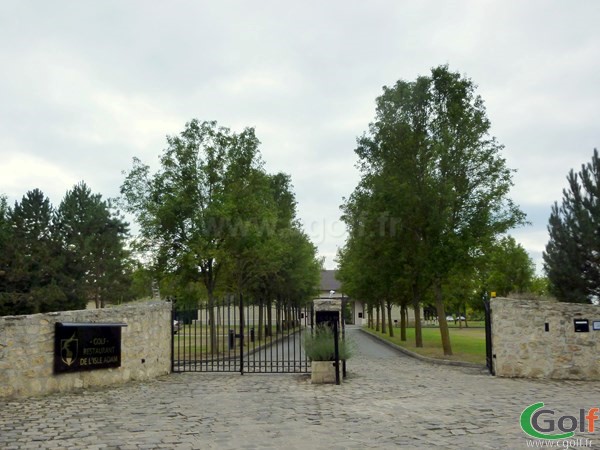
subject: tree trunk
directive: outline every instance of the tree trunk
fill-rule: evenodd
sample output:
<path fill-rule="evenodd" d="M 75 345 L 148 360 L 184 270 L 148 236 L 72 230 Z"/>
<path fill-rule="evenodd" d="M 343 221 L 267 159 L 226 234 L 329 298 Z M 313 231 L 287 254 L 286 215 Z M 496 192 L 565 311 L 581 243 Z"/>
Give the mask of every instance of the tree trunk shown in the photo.
<path fill-rule="evenodd" d="M 390 301 L 386 301 L 386 304 L 388 316 L 388 322 L 389 336 L 392 337 L 394 336 L 393 325 L 391 314 L 392 312 L 392 305 Z"/>
<path fill-rule="evenodd" d="M 465 328 L 468 328 L 467 315 L 467 307 L 465 302 L 464 307 L 464 315 L 465 321 L 464 319 Z"/>
<path fill-rule="evenodd" d="M 400 324 L 401 328 L 400 333 L 401 331 L 401 341 L 405 342 L 407 339 L 406 335 L 407 321 L 407 308 L 405 304 L 401 304 L 401 319 Z"/>
<path fill-rule="evenodd" d="M 208 306 L 209 319 L 210 339 L 210 351 L 211 355 L 217 354 L 218 350 L 217 324 L 215 318 L 215 305 L 216 301 L 212 292 L 207 293 L 209 297 Z"/>
<path fill-rule="evenodd" d="M 210 334 L 210 345 L 209 347 L 211 355 L 216 355 L 218 352 L 218 344 L 217 323 L 215 319 L 215 307 L 217 302 L 214 293 L 216 273 L 215 269 L 212 264 L 212 261 L 209 261 L 207 266 L 203 267 L 203 280 L 207 291 L 208 297 L 209 330 Z"/>
<path fill-rule="evenodd" d="M 267 321 L 266 336 L 264 337 L 272 337 L 272 300 L 269 298 L 266 305 L 267 311 Z"/>
<path fill-rule="evenodd" d="M 246 331 L 245 326 L 246 319 L 244 315 L 243 294 L 240 293 L 239 296 L 239 327 L 240 345 L 242 348 L 246 345 L 244 335 Z M 243 365 L 243 359 L 240 364 Z M 248 341 L 249 343 L 249 338 Z"/>
<path fill-rule="evenodd" d="M 288 330 L 292 329 L 292 310 L 290 306 L 288 304 L 285 309 L 285 329 Z"/>
<path fill-rule="evenodd" d="M 282 323 L 281 312 L 282 314 L 281 307 L 281 300 L 279 296 L 278 297 L 276 304 L 276 335 L 280 334 L 282 330 L 281 327 Z"/>
<path fill-rule="evenodd" d="M 445 306 L 444 308 L 441 280 L 436 280 L 434 285 L 436 304 L 436 308 L 439 322 L 439 326 L 444 354 L 448 356 L 452 355 L 452 351 L 449 333 L 448 325 L 446 319 Z M 460 311 L 459 316 L 460 318 Z"/>
<path fill-rule="evenodd" d="M 261 297 L 258 304 L 259 308 L 258 331 L 258 340 L 260 343 L 263 339 L 264 329 L 264 308 L 263 301 L 262 297 Z"/>
<path fill-rule="evenodd" d="M 421 295 L 417 286 L 413 284 L 412 292 L 413 290 L 413 305 L 415 321 L 415 344 L 417 348 L 422 348 L 423 346 L 422 329 L 421 325 L 420 304 L 420 297 Z"/>
<path fill-rule="evenodd" d="M 381 327 L 381 331 L 384 335 L 385 334 L 387 333 L 386 326 L 386 315 L 385 304 L 383 300 L 380 300 L 381 316 L 381 322 L 382 320 Z"/>
<path fill-rule="evenodd" d="M 380 322 L 380 308 L 378 303 L 375 308 L 376 308 L 376 318 L 375 331 L 379 331 L 381 329 L 379 328 Z"/>
<path fill-rule="evenodd" d="M 373 313 L 373 307 L 370 303 L 368 306 L 368 327 L 372 329 L 374 328 L 373 321 L 374 314 Z"/>
<path fill-rule="evenodd" d="M 415 344 L 417 348 L 422 348 L 423 346 L 422 330 L 421 321 L 420 307 L 420 303 L 413 304 L 415 320 Z"/>

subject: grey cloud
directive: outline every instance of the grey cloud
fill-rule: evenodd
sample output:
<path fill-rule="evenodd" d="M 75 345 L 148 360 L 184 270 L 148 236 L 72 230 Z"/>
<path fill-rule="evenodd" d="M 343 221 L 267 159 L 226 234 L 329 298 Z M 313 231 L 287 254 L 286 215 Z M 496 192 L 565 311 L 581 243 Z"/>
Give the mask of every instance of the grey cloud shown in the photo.
<path fill-rule="evenodd" d="M 355 138 L 368 128 L 381 87 L 402 78 L 410 80 L 443 62 L 471 77 L 478 84 L 492 123 L 492 132 L 504 146 L 509 165 L 517 169 L 513 197 L 534 220 L 534 226 L 516 232 L 534 255 L 545 243 L 543 213 L 559 197 L 568 170 L 588 161 L 600 140 L 595 111 L 600 91 L 600 36 L 595 32 L 600 13 L 600 4 L 535 1 L 397 2 L 383 1 L 284 2 L 269 1 L 175 2 L 3 2 L 0 8 L 0 156 L 5 161 L 27 156 L 61 169 L 49 171 L 64 180 L 45 180 L 47 188 L 61 196 L 73 180 L 83 179 L 106 196 L 114 196 L 133 155 L 154 166 L 165 143 L 165 135 L 179 132 L 190 118 L 213 119 L 236 130 L 255 125 L 268 170 L 290 172 L 296 188 L 300 214 L 307 226 L 314 222 L 336 223 L 342 197 L 350 194 L 358 179 L 354 156 Z M 36 185 L 34 171 L 24 165 L 20 174 L 11 173 L 4 184 L 0 177 L 0 192 L 19 190 L 12 182 L 22 183 L 21 194 Z M 319 244 L 322 252 L 332 256 L 344 238 L 325 235 Z"/>

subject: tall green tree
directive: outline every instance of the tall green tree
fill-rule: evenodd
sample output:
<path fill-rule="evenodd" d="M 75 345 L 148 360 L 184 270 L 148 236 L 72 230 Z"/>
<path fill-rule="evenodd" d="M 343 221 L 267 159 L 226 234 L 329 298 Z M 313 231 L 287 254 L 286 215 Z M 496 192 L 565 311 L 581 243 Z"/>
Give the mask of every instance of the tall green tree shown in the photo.
<path fill-rule="evenodd" d="M 399 81 L 392 87 L 384 87 L 384 92 L 376 101 L 376 119 L 369 127 L 369 132 L 359 139 L 357 150 L 364 183 L 373 190 L 371 197 L 380 204 L 371 207 L 387 220 L 387 226 L 382 229 L 400 241 L 404 250 L 397 253 L 398 267 L 403 267 L 403 277 L 408 278 L 404 285 L 409 286 L 418 323 L 419 305 L 429 289 L 433 289 L 445 354 L 452 354 L 445 311 L 443 285 L 456 266 L 473 264 L 473 255 L 486 246 L 499 234 L 524 221 L 524 215 L 508 196 L 513 176 L 500 154 L 502 147 L 489 135 L 490 123 L 486 116 L 482 100 L 476 93 L 474 83 L 469 79 L 449 70 L 446 65 L 432 69 L 430 76 L 417 78 L 414 82 Z M 417 346 L 423 345 L 418 325 L 416 332 Z"/>
<path fill-rule="evenodd" d="M 549 279 L 545 276 L 535 276 L 532 280 L 531 291 L 534 294 L 540 297 L 546 297 L 550 294 L 549 285 Z"/>
<path fill-rule="evenodd" d="M 250 295 L 259 306 L 259 338 L 262 337 L 264 323 L 266 322 L 268 334 L 272 331 L 273 319 L 271 314 L 274 301 L 278 312 L 277 329 L 281 329 L 282 309 L 299 311 L 300 307 L 313 298 L 317 291 L 320 273 L 320 264 L 316 258 L 316 249 L 302 230 L 297 217 L 295 196 L 289 175 L 278 173 L 273 175 L 268 175 L 269 188 L 260 201 L 270 210 L 260 225 L 261 233 L 251 253 L 252 257 L 251 263 L 253 276 L 247 286 Z"/>
<path fill-rule="evenodd" d="M 280 300 L 303 297 L 318 284 L 309 267 L 316 261 L 314 247 L 300 230 L 295 215 L 295 201 L 286 175 L 279 174 L 272 176 L 265 173 L 259 150 L 259 142 L 252 127 L 236 134 L 214 122 L 202 122 L 193 119 L 179 135 L 167 137 L 168 146 L 161 157 L 159 170 L 153 174 L 148 166 L 136 159 L 121 188 L 125 209 L 134 215 L 140 226 L 136 247 L 152 258 L 155 273 L 173 287 L 179 302 L 186 299 L 186 307 L 197 307 L 199 299 L 198 285 L 202 285 L 207 299 L 213 346 L 211 350 L 215 354 L 217 341 L 214 312 L 219 293 L 234 293 L 240 296 L 251 293 L 270 302 L 274 296 Z"/>
<path fill-rule="evenodd" d="M 534 264 L 525 249 L 519 244 L 515 240 L 512 236 L 503 236 L 496 241 L 489 252 L 488 251 L 485 258 L 488 269 L 488 275 L 486 285 L 486 291 L 496 291 L 498 296 L 505 297 L 512 293 L 518 293 L 522 294 L 531 290 L 535 272 Z"/>
<path fill-rule="evenodd" d="M 376 256 L 372 251 L 369 238 L 373 238 L 372 231 L 368 228 L 370 224 L 368 210 L 370 203 L 371 190 L 367 185 L 366 180 L 362 180 L 351 195 L 341 207 L 342 213 L 342 219 L 346 224 L 348 231 L 348 236 L 343 247 L 339 249 L 337 254 L 338 270 L 336 277 L 341 281 L 343 291 L 351 297 L 361 300 L 370 310 L 380 303 L 377 292 L 373 289 L 376 266 L 373 260 Z M 379 331 L 379 316 L 374 325 Z M 372 326 L 372 314 L 369 314 L 369 326 Z"/>
<path fill-rule="evenodd" d="M 255 148 L 259 144 L 252 129 L 247 129 L 238 137 L 225 128 L 218 127 L 216 122 L 200 122 L 194 119 L 188 123 L 179 135 L 167 137 L 168 146 L 160 158 L 160 169 L 153 175 L 149 167 L 136 158 L 132 170 L 128 172 L 121 188 L 125 209 L 134 215 L 140 227 L 140 234 L 137 240 L 137 248 L 151 256 L 154 267 L 160 278 L 170 277 L 180 288 L 180 292 L 191 283 L 201 283 L 207 292 L 211 326 L 212 353 L 216 352 L 216 332 L 214 312 L 217 284 L 222 267 L 223 245 L 229 231 L 232 205 L 228 204 L 226 196 L 227 174 L 235 141 L 241 139 L 248 145 Z M 180 306 L 185 297 L 180 295 L 178 300 Z M 189 299 L 197 305 L 198 299 Z"/>
<path fill-rule="evenodd" d="M 6 289 L 1 298 L 3 314 L 27 314 L 80 308 L 86 305 L 69 289 L 72 285 L 64 268 L 64 256 L 61 252 L 53 219 L 54 210 L 48 198 L 38 188 L 26 193 L 20 202 L 16 202 L 13 208 L 8 211 L 8 218 L 12 230 L 9 243 L 5 245 L 6 257 L 4 281 Z"/>
<path fill-rule="evenodd" d="M 126 295 L 131 282 L 128 266 L 128 253 L 125 246 L 125 242 L 128 235 L 128 224 L 117 214 L 113 212 L 109 203 L 103 200 L 101 194 L 93 194 L 90 188 L 84 182 L 80 182 L 67 192 L 57 211 L 56 218 L 56 226 L 65 258 L 78 296 L 88 301 L 94 300 L 97 308 L 103 308 L 111 298 L 116 300 Z"/>
<path fill-rule="evenodd" d="M 500 235 L 488 247 L 480 249 L 481 253 L 472 259 L 472 263 L 454 267 L 450 275 L 446 280 L 443 287 L 447 305 L 453 312 L 466 317 L 467 307 L 476 311 L 482 311 L 484 306 L 482 302 L 482 297 L 492 291 L 496 292 L 498 296 L 507 296 L 513 293 L 527 293 L 532 291 L 535 271 L 533 262 L 526 251 L 511 235 Z"/>
<path fill-rule="evenodd" d="M 600 235 L 598 231 L 600 224 L 600 160 L 597 149 L 594 149 L 592 160 L 588 163 L 583 165 L 577 174 L 572 169 L 567 176 L 568 188 L 563 190 L 563 198 L 560 206 L 555 202 L 552 208 L 548 226 L 550 238 L 543 255 L 545 268 L 550 284 L 550 291 L 560 302 L 589 303 L 600 296 Z"/>
<path fill-rule="evenodd" d="M 8 277 L 7 279 L 9 265 L 10 261 L 8 252 L 9 250 L 9 245 L 11 241 L 12 229 L 9 217 L 9 209 L 6 196 L 0 194 L 0 296 L 8 291 Z"/>
<path fill-rule="evenodd" d="M 227 173 L 228 181 L 224 195 L 229 208 L 228 214 L 229 232 L 223 241 L 221 261 L 229 281 L 229 291 L 235 293 L 239 296 L 243 296 L 268 268 L 270 260 L 269 251 L 272 236 L 276 231 L 277 211 L 271 187 L 271 179 L 264 171 L 258 153 L 258 148 L 239 148 L 244 151 L 250 150 L 252 154 L 233 154 Z"/>

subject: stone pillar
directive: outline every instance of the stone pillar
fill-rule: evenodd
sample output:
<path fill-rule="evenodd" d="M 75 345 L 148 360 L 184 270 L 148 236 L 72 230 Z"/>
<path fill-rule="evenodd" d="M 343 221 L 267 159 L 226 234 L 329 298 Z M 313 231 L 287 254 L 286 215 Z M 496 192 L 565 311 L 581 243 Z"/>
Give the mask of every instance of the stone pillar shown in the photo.
<path fill-rule="evenodd" d="M 314 321 L 315 325 L 322 323 L 329 323 L 332 325 L 332 320 L 337 320 L 338 324 L 338 330 L 342 331 L 342 326 L 341 322 L 342 316 L 342 299 L 333 298 L 335 299 L 318 299 L 314 300 L 314 315 L 315 313 Z"/>
<path fill-rule="evenodd" d="M 342 339 L 342 298 L 335 298 L 333 299 L 320 299 L 314 300 L 314 323 L 318 326 L 326 325 L 332 328 L 337 324 L 338 335 L 338 339 Z M 321 383 L 333 383 L 340 384 L 342 380 L 342 375 L 339 364 L 334 361 L 316 361 L 312 360 L 311 382 L 316 384 Z M 344 366 L 344 374 L 345 372 L 345 364 Z"/>

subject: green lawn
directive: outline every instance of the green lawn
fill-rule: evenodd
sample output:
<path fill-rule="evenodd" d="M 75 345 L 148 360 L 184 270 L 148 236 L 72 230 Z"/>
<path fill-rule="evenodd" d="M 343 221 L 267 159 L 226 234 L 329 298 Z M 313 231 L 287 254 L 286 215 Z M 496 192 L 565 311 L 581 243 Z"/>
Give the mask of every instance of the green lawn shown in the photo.
<path fill-rule="evenodd" d="M 485 364 L 486 357 L 485 350 L 485 328 L 459 328 L 458 326 L 450 325 L 450 336 L 453 353 L 453 356 L 445 356 L 443 353 L 439 328 L 429 327 L 422 329 L 423 343 L 423 348 L 416 348 L 415 343 L 415 332 L 414 328 L 407 328 L 407 341 L 403 342 L 400 339 L 400 328 L 394 328 L 394 337 L 390 338 L 388 334 L 383 334 L 370 329 L 368 331 L 418 354 L 429 357 L 482 364 Z"/>

